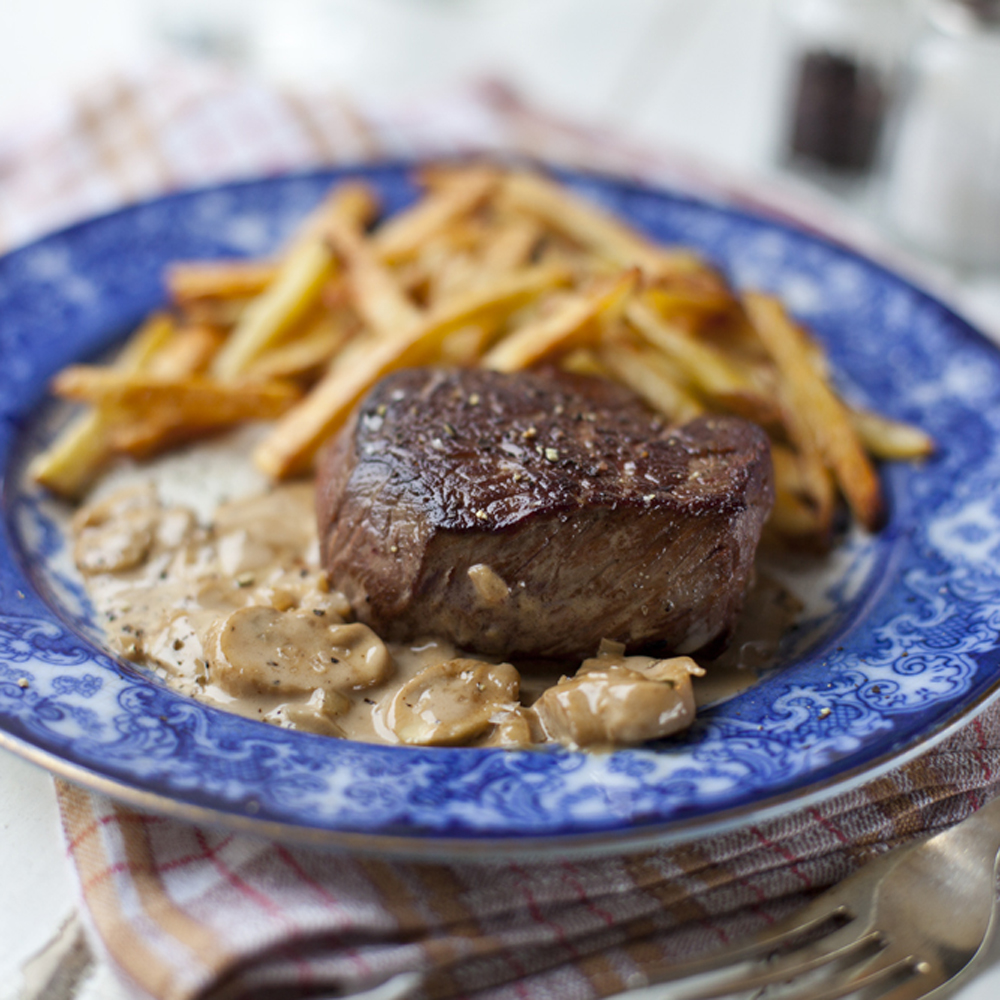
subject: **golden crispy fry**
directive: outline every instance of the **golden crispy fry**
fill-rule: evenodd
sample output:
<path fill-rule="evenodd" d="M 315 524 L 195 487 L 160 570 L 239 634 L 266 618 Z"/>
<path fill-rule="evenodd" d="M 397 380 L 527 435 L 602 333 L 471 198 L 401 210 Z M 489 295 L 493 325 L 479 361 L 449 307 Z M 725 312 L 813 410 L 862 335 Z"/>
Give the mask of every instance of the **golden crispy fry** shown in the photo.
<path fill-rule="evenodd" d="M 143 407 L 141 413 L 123 410 L 128 419 L 115 421 L 107 430 L 113 450 L 141 460 L 212 433 L 245 419 L 270 419 L 285 411 L 298 397 L 297 391 L 289 391 L 289 383 L 282 380 L 314 373 L 327 363 L 346 338 L 344 331 L 328 314 L 320 314 L 300 338 L 272 349 L 256 360 L 245 381 L 271 390 L 253 402 L 257 388 L 251 389 L 247 413 L 211 403 L 193 419 L 190 408 Z M 185 375 L 202 371 L 209 360 L 199 361 L 195 344 L 184 350 L 177 350 L 197 330 L 183 330 L 153 360 L 148 374 L 182 383 Z M 225 383 L 225 393 L 242 391 L 242 383 Z M 286 395 L 289 399 L 284 403 L 276 402 Z M 270 392 L 278 386 L 278 394 Z"/>
<path fill-rule="evenodd" d="M 151 358 L 142 370 L 146 373 L 162 378 L 179 378 L 206 370 L 225 339 L 224 334 L 216 327 L 203 324 L 195 324 L 180 328 Z"/>
<path fill-rule="evenodd" d="M 362 181 L 351 180 L 342 182 L 334 187 L 305 218 L 289 237 L 279 257 L 279 262 L 291 255 L 301 246 L 325 241 L 325 232 L 331 218 L 345 217 L 363 226 L 369 225 L 377 216 L 380 208 L 378 199 L 373 189 Z"/>
<path fill-rule="evenodd" d="M 493 273 L 512 270 L 530 263 L 533 252 L 543 235 L 543 229 L 536 220 L 527 216 L 513 216 L 497 224 L 482 254 L 481 266 L 485 272 Z"/>
<path fill-rule="evenodd" d="M 331 220 L 343 216 L 350 220 L 367 220 L 375 209 L 374 199 L 366 186 L 346 183 L 336 191 L 307 222 L 305 235 L 299 238 L 282 261 L 277 275 L 267 288 L 245 311 L 226 344 L 216 357 L 212 369 L 213 376 L 225 380 L 233 380 L 242 375 L 257 356 L 280 340 L 316 303 L 334 268 L 333 256 L 321 233 Z"/>
<path fill-rule="evenodd" d="M 788 492 L 776 487 L 774 504 L 767 525 L 769 538 L 775 536 L 783 542 L 793 543 L 798 547 L 805 547 L 825 552 L 829 544 L 828 540 L 830 527 L 823 515 L 817 508 L 800 495 Z"/>
<path fill-rule="evenodd" d="M 821 550 L 828 547 L 833 525 L 835 491 L 829 471 L 809 454 L 798 453 L 786 446 L 772 442 L 771 451 L 774 472 L 775 502 L 769 521 L 769 528 L 789 540 Z"/>
<path fill-rule="evenodd" d="M 638 280 L 638 272 L 631 269 L 612 281 L 597 282 L 589 291 L 571 294 L 550 313 L 526 324 L 503 339 L 482 358 L 481 365 L 494 370 L 508 372 L 530 367 L 549 357 L 594 338 L 598 332 L 598 321 L 604 318 L 612 320 L 619 315 Z"/>
<path fill-rule="evenodd" d="M 745 295 L 745 306 L 758 334 L 772 356 L 782 378 L 782 389 L 796 426 L 813 440 L 825 462 L 831 469 L 855 516 L 869 531 L 877 528 L 882 518 L 883 504 L 878 477 L 855 432 L 847 409 L 830 387 L 819 375 L 812 360 L 809 344 L 801 330 L 788 318 L 780 302 L 772 297 L 756 293 Z"/>
<path fill-rule="evenodd" d="M 851 421 L 866 450 L 874 457 L 881 460 L 909 460 L 927 458 L 935 452 L 935 444 L 934 439 L 917 427 L 887 418 L 873 412 L 855 409 L 851 409 L 849 413 Z"/>
<path fill-rule="evenodd" d="M 118 414 L 110 407 L 102 407 L 83 413 L 69 424 L 46 450 L 34 458 L 28 471 L 32 479 L 51 491 L 67 499 L 75 499 L 88 487 L 112 452 L 108 433 Z M 173 335 L 173 323 L 168 315 L 157 313 L 148 318 L 125 345 L 116 362 L 115 370 L 123 374 L 140 372 Z"/>
<path fill-rule="evenodd" d="M 810 447 L 796 454 L 802 480 L 801 496 L 810 504 L 817 518 L 817 530 L 814 540 L 820 547 L 827 547 L 832 535 L 837 498 L 837 486 L 834 475 L 813 443 Z"/>
<path fill-rule="evenodd" d="M 197 325 L 213 326 L 222 330 L 230 330 L 239 323 L 252 298 L 206 298 L 190 300 L 178 306 L 176 313 L 178 325 L 182 326 Z"/>
<path fill-rule="evenodd" d="M 622 267 L 639 266 L 651 278 L 660 278 L 708 271 L 706 266 L 696 254 L 687 250 L 666 248 L 652 242 L 597 206 L 588 202 L 552 181 L 537 174 L 517 172 L 506 175 L 503 184 L 503 201 L 515 210 L 531 214 L 592 252 Z"/>
<path fill-rule="evenodd" d="M 428 260 L 428 278 L 425 284 L 425 296 L 428 307 L 432 309 L 438 307 L 450 298 L 470 289 L 484 277 L 484 273 L 475 257 L 467 252 L 440 254 L 435 264 Z M 485 274 L 487 281 L 493 277 L 492 272 Z"/>
<path fill-rule="evenodd" d="M 300 390 L 293 384 L 281 381 L 229 383 L 199 375 L 176 378 L 166 378 L 141 372 L 131 373 L 95 366 L 75 365 L 62 369 L 53 382 L 53 391 L 64 398 L 139 413 L 157 412 L 164 422 L 216 425 L 251 419 L 272 419 L 284 413 L 300 396 Z"/>
<path fill-rule="evenodd" d="M 666 357 L 650 349 L 639 348 L 623 341 L 605 343 L 598 352 L 599 360 L 605 369 L 644 400 L 647 404 L 673 421 L 684 422 L 703 414 L 705 408 L 688 389 L 682 376 Z"/>
<path fill-rule="evenodd" d="M 433 308 L 455 295 L 491 281 L 498 275 L 527 265 L 541 232 L 537 222 L 528 218 L 508 218 L 505 222 L 480 220 L 477 226 L 453 226 L 425 244 L 405 267 L 408 288 L 417 289 L 428 307 Z M 467 238 L 473 232 L 476 238 L 472 241 Z"/>
<path fill-rule="evenodd" d="M 227 422 L 197 424 L 173 419 L 170 415 L 152 412 L 126 422 L 118 422 L 109 427 L 109 441 L 114 452 L 138 460 L 146 460 L 163 452 L 217 432 L 232 425 Z"/>
<path fill-rule="evenodd" d="M 324 229 L 324 234 L 329 244 L 346 267 L 346 278 L 354 307 L 369 329 L 378 336 L 390 336 L 400 334 L 420 321 L 422 313 L 404 292 L 395 277 L 376 255 L 369 241 L 365 238 L 362 226 L 357 218 L 349 218 L 342 214 L 331 214 Z"/>
<path fill-rule="evenodd" d="M 618 274 L 622 271 L 620 265 L 606 259 L 597 257 L 573 245 L 550 230 L 545 232 L 534 252 L 534 258 L 540 263 L 563 267 L 572 273 L 575 281 L 584 281 L 597 276 Z"/>
<path fill-rule="evenodd" d="M 648 289 L 643 300 L 664 318 L 670 318 L 678 313 L 693 313 L 699 318 L 715 315 L 731 313 L 739 308 L 739 304 L 730 292 L 724 288 L 707 288 L 676 286 L 654 287 Z"/>
<path fill-rule="evenodd" d="M 813 425 L 803 419 L 790 396 L 790 387 L 782 380 L 775 389 L 782 413 L 782 426 L 793 447 L 772 442 L 772 459 L 775 465 L 778 500 L 786 492 L 793 498 L 798 510 L 788 498 L 780 505 L 785 513 L 774 526 L 784 523 L 782 533 L 788 538 L 796 539 L 818 549 L 827 549 L 832 535 L 837 496 L 837 485 L 826 461 L 821 442 Z"/>
<path fill-rule="evenodd" d="M 42 453 L 36 456 L 29 467 L 29 474 L 33 481 L 65 499 L 76 499 L 87 489 L 111 453 L 107 432 L 111 414 L 93 409 L 81 414 L 62 430 L 57 439 Z"/>
<path fill-rule="evenodd" d="M 572 350 L 560 358 L 559 363 L 560 369 L 572 374 L 598 377 L 611 378 L 610 372 L 602 363 L 593 349 L 584 347 Z"/>
<path fill-rule="evenodd" d="M 272 349 L 259 356 L 247 371 L 247 378 L 258 380 L 310 377 L 327 365 L 336 353 L 349 339 L 349 334 L 333 316 L 324 313 L 318 315 L 309 328 L 297 338 Z"/>
<path fill-rule="evenodd" d="M 352 352 L 346 361 L 343 354 L 328 374 L 302 402 L 285 416 L 258 448 L 254 456 L 256 463 L 267 474 L 280 478 L 307 471 L 321 442 L 342 426 L 355 404 L 377 380 L 392 371 L 432 360 L 446 336 L 472 323 L 495 326 L 513 311 L 545 291 L 565 283 L 568 277 L 563 270 L 545 267 L 535 267 L 498 278 L 493 284 L 460 296 L 404 335 L 374 344 L 369 350 Z"/>
<path fill-rule="evenodd" d="M 787 445 L 772 442 L 771 447 L 772 461 L 776 482 L 783 492 L 793 493 L 802 496 L 808 496 L 812 485 L 810 475 L 802 463 L 800 455 L 792 448 Z"/>
<path fill-rule="evenodd" d="M 203 262 L 180 262 L 170 265 L 166 271 L 165 280 L 170 297 L 174 303 L 182 305 L 200 299 L 225 299 L 249 297 L 261 293 L 277 276 L 278 266 L 274 262 L 254 260 L 227 260 Z"/>
<path fill-rule="evenodd" d="M 772 399 L 765 395 L 750 373 L 754 370 L 741 368 L 723 352 L 706 343 L 698 341 L 673 324 L 663 319 L 646 303 L 638 298 L 633 298 L 626 308 L 626 318 L 638 333 L 653 346 L 660 350 L 681 369 L 690 383 L 706 396 L 724 408 L 765 425 L 773 423 L 778 419 L 779 413 Z"/>
<path fill-rule="evenodd" d="M 498 171 L 489 167 L 474 167 L 439 173 L 433 192 L 410 208 L 396 215 L 381 227 L 374 241 L 376 253 L 385 261 L 397 262 L 415 254 L 426 242 L 434 237 L 458 218 L 470 212 L 491 194 L 499 179 Z"/>
<path fill-rule="evenodd" d="M 217 354 L 212 373 L 223 380 L 237 379 L 263 351 L 272 346 L 313 307 L 334 266 L 332 254 L 322 243 L 309 243 L 301 246 L 284 261 L 278 276 L 265 292 L 246 309 L 224 348 Z"/>
<path fill-rule="evenodd" d="M 472 367 L 478 363 L 491 336 L 491 329 L 487 326 L 471 324 L 447 335 L 442 341 L 440 351 L 440 359 L 443 364 L 464 367 Z"/>
<path fill-rule="evenodd" d="M 116 371 L 127 372 L 137 372 L 145 369 L 156 356 L 168 346 L 176 332 L 175 322 L 169 314 L 161 312 L 154 312 L 142 323 L 126 342 L 118 353 L 113 366 Z"/>
<path fill-rule="evenodd" d="M 428 339 L 438 344 L 443 336 L 470 323 L 481 324 L 495 329 L 512 313 L 537 299 L 542 294 L 564 286 L 569 282 L 570 276 L 564 269 L 547 266 L 533 266 L 497 275 L 447 300 L 425 318 L 422 324 L 423 333 L 416 332 L 412 339 L 421 344 Z"/>

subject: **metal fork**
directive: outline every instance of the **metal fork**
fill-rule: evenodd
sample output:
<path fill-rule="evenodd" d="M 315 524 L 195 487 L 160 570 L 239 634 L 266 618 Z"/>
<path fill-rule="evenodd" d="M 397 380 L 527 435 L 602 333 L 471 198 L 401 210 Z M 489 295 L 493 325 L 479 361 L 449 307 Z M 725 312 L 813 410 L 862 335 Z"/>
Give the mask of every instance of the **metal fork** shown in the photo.
<path fill-rule="evenodd" d="M 1000 847 L 1000 802 L 998 798 L 952 829 L 879 857 L 793 915 L 726 955 L 665 967 L 649 975 L 649 982 L 670 983 L 669 1000 L 701 1000 L 770 987 L 765 994 L 787 1000 L 831 1000 L 856 994 L 869 1000 L 916 1000 L 956 980 L 982 949 L 992 925 L 996 906 L 996 881 Z"/>

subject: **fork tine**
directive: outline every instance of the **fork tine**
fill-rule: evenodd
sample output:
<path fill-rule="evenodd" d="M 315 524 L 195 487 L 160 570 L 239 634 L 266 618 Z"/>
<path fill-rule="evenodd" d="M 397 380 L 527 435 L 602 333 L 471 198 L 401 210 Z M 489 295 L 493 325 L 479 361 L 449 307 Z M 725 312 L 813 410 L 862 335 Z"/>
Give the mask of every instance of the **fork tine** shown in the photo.
<path fill-rule="evenodd" d="M 789 984 L 789 989 L 780 991 L 780 1000 L 835 1000 L 854 995 L 861 995 L 871 1000 L 916 1000 L 935 984 L 928 982 L 918 974 L 917 963 L 912 956 L 900 956 L 882 958 L 874 965 L 855 975 L 848 976 L 825 988 L 815 981 Z"/>
<path fill-rule="evenodd" d="M 675 992 L 670 995 L 680 1000 L 709 1000 L 737 991 L 742 992 L 809 976 L 834 965 L 845 968 L 875 959 L 882 946 L 880 937 L 876 933 L 860 934 L 856 931 L 852 936 L 846 938 L 841 932 L 850 928 L 843 928 L 834 934 L 779 956 L 766 952 L 751 959 L 729 963 L 722 969 L 716 968 L 691 975 L 679 969 L 679 976 L 657 980 L 661 982 L 673 982 Z M 812 1000 L 814 993 L 808 991 L 802 995 Z M 816 986 L 815 975 L 810 981 Z"/>
<path fill-rule="evenodd" d="M 838 934 L 853 923 L 853 916 L 844 905 L 831 906 L 829 902 L 817 899 L 753 938 L 749 941 L 728 951 L 724 957 L 713 955 L 706 958 L 667 964 L 653 973 L 656 983 L 695 978 L 706 973 L 728 973 L 731 968 L 766 961 L 777 952 L 788 948 L 795 941 L 813 936 L 825 925 L 839 919 L 845 924 L 832 933 Z M 862 928 L 856 928 L 855 935 L 859 934 Z"/>
<path fill-rule="evenodd" d="M 921 1000 L 934 990 L 948 982 L 949 978 L 938 976 L 927 976 L 920 968 L 920 962 L 913 966 L 913 975 L 880 995 L 879 1000 Z"/>
<path fill-rule="evenodd" d="M 682 991 L 676 996 L 692 1000 L 705 1000 L 731 992 L 737 983 L 742 990 L 744 982 L 757 987 L 808 972 L 833 962 L 845 962 L 853 954 L 855 962 L 871 956 L 877 948 L 877 940 L 867 933 L 867 923 L 858 920 L 844 903 L 820 897 L 745 944 L 734 948 L 725 955 L 666 965 L 649 973 L 652 982 L 673 984 Z M 839 921 L 842 925 L 824 934 L 819 933 L 826 927 Z"/>

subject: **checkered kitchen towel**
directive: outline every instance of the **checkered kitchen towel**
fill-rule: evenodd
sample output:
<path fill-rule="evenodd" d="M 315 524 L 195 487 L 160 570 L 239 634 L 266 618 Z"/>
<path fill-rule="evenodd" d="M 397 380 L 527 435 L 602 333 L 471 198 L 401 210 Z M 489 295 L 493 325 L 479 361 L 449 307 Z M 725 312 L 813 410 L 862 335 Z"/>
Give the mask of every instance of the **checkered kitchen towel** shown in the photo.
<path fill-rule="evenodd" d="M 76 220 L 143 198 L 186 187 L 331 164 L 426 155 L 447 156 L 479 151 L 513 153 L 626 174 L 669 170 L 671 179 L 697 184 L 700 171 L 678 159 L 667 167 L 641 151 L 529 110 L 513 94 L 498 84 L 484 84 L 405 108 L 360 107 L 336 95 L 303 95 L 204 66 L 167 61 L 141 73 L 112 77 L 91 87 L 63 106 L 41 111 L 0 136 L 0 250 Z"/>
<path fill-rule="evenodd" d="M 1000 772 L 1000 711 L 988 710 L 947 743 L 901 769 L 831 802 L 691 845 L 601 860 L 440 864 L 333 856 L 139 813 L 76 787 L 58 786 L 69 853 L 75 863 L 90 929 L 137 995 L 165 1000 L 323 997 L 371 988 L 401 974 L 415 998 L 593 998 L 641 984 L 674 959 L 722 949 L 845 876 L 873 854 L 965 818 L 995 792 Z M 475 88 L 400 116 L 357 107 L 331 97 L 292 95 L 203 68 L 166 65 L 92 89 L 58 114 L 43 116 L 0 142 L 0 244 L 8 246 L 81 216 L 172 188 L 282 169 L 390 155 L 417 155 L 491 149 L 696 182 L 683 165 L 661 163 L 606 139 L 540 117 L 498 87 Z"/>
<path fill-rule="evenodd" d="M 643 984 L 679 958 L 711 953 L 765 927 L 875 854 L 968 816 L 994 792 L 1000 770 L 1000 711 L 993 709 L 935 752 L 854 792 L 793 815 L 687 845 L 635 855 L 583 861 L 464 863 L 399 862 L 326 854 L 141 814 L 75 787 L 59 785 L 63 822 L 92 926 L 118 967 L 147 994 L 161 1000 L 331 997 L 370 988 L 395 976 L 411 974 L 410 997 L 432 1000 L 455 997 L 495 1000 L 589 1000 Z"/>

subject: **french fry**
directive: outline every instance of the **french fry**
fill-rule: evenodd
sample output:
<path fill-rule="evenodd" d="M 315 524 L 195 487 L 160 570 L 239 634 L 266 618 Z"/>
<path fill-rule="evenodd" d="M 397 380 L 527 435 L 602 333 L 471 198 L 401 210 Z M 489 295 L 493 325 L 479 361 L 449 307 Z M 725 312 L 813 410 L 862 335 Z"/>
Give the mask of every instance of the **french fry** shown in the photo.
<path fill-rule="evenodd" d="M 110 414 L 96 410 L 90 410 L 77 416 L 45 451 L 35 457 L 29 468 L 29 475 L 33 481 L 65 499 L 76 499 L 85 491 L 111 453 L 106 432 Z"/>
<path fill-rule="evenodd" d="M 664 318 L 668 319 L 678 313 L 693 313 L 699 318 L 730 313 L 739 308 L 739 304 L 726 288 L 706 288 L 675 286 L 649 287 L 644 297 L 645 302 Z"/>
<path fill-rule="evenodd" d="M 799 495 L 776 488 L 774 504 L 767 524 L 768 534 L 770 538 L 801 547 L 823 551 L 828 547 L 829 525 L 822 513 L 805 499 Z"/>
<path fill-rule="evenodd" d="M 507 260 L 489 254 L 495 245 L 494 237 L 500 235 L 491 218 L 477 217 L 462 220 L 442 231 L 422 245 L 414 255 L 397 268 L 403 285 L 428 308 L 433 308 L 450 296 L 470 288 L 475 284 L 490 280 L 502 271 L 511 270 L 528 262 L 528 254 L 518 254 L 518 247 L 505 248 Z"/>
<path fill-rule="evenodd" d="M 568 277 L 561 269 L 540 266 L 503 276 L 490 285 L 459 297 L 403 335 L 376 343 L 364 353 L 354 352 L 346 364 L 341 360 L 301 403 L 287 414 L 255 451 L 254 459 L 263 472 L 277 479 L 307 471 L 320 444 L 343 425 L 355 404 L 378 379 L 393 371 L 430 360 L 449 334 L 471 324 L 497 325 L 510 313 L 543 292 L 565 283 Z"/>
<path fill-rule="evenodd" d="M 503 339 L 482 357 L 481 366 L 498 371 L 509 372 L 529 367 L 596 336 L 598 323 L 603 318 L 612 319 L 619 315 L 638 280 L 638 272 L 631 269 L 612 281 L 596 283 L 589 291 L 572 294 L 551 313 L 526 324 Z"/>
<path fill-rule="evenodd" d="M 180 378 L 167 378 L 142 372 L 131 373 L 97 366 L 73 365 L 62 370 L 53 381 L 52 390 L 63 398 L 135 413 L 156 412 L 165 423 L 204 425 L 217 425 L 251 419 L 272 419 L 284 413 L 300 396 L 300 390 L 293 384 L 280 381 L 230 383 L 200 375 L 192 375 Z"/>
<path fill-rule="evenodd" d="M 277 275 L 278 265 L 272 262 L 255 260 L 227 260 L 203 262 L 178 262 L 170 265 L 166 271 L 165 282 L 171 299 L 174 303 L 182 305 L 201 299 L 226 299 L 251 297 L 265 290 Z"/>
<path fill-rule="evenodd" d="M 846 407 L 816 371 L 809 344 L 802 332 L 789 318 L 778 299 L 758 293 L 748 293 L 744 298 L 745 307 L 758 334 L 773 358 L 782 379 L 782 388 L 798 428 L 813 439 L 826 464 L 830 467 L 855 517 L 869 530 L 877 529 L 883 514 L 883 502 L 878 477 L 861 444 Z"/>
<path fill-rule="evenodd" d="M 610 378 L 610 373 L 592 348 L 584 347 L 573 349 L 559 359 L 559 369 L 572 374 L 588 376 Z"/>
<path fill-rule="evenodd" d="M 496 272 L 484 272 L 476 258 L 468 252 L 450 254 L 442 259 L 432 274 L 426 285 L 426 300 L 429 308 L 436 308 L 449 299 L 473 287 L 483 279 L 490 280 Z"/>
<path fill-rule="evenodd" d="M 440 359 L 443 364 L 464 367 L 473 367 L 478 363 L 490 338 L 490 328 L 482 325 L 470 324 L 447 335 L 442 341 L 440 351 Z"/>
<path fill-rule="evenodd" d="M 786 436 L 793 444 L 792 448 L 773 441 L 771 446 L 778 493 L 789 492 L 804 509 L 798 512 L 799 524 L 793 531 L 790 521 L 785 532 L 786 537 L 806 542 L 813 549 L 826 549 L 832 536 L 837 496 L 837 486 L 824 456 L 821 442 L 815 432 L 815 428 L 803 420 L 790 401 L 786 384 L 779 383 L 776 392 L 783 415 L 782 422 Z M 804 519 L 804 512 L 808 513 L 808 521 Z"/>
<path fill-rule="evenodd" d="M 514 216 L 499 224 L 487 244 L 482 255 L 481 267 L 487 272 L 494 273 L 511 270 L 530 264 L 532 253 L 542 237 L 543 230 L 537 221 L 527 216 Z"/>
<path fill-rule="evenodd" d="M 818 546 L 822 548 L 827 546 L 832 535 L 837 498 L 837 486 L 834 474 L 825 462 L 823 455 L 814 438 L 798 436 L 800 440 L 807 440 L 807 446 L 796 454 L 802 483 L 801 494 L 808 502 L 815 512 L 817 520 L 817 528 L 814 540 Z M 797 436 L 793 429 L 792 436 Z"/>
<path fill-rule="evenodd" d="M 355 309 L 373 333 L 379 336 L 389 336 L 400 333 L 416 325 L 421 319 L 422 311 L 416 307 L 399 285 L 395 277 L 376 255 L 363 233 L 359 220 L 341 214 L 331 214 L 324 229 L 324 234 L 329 244 L 346 266 L 346 277 Z"/>
<path fill-rule="evenodd" d="M 141 370 L 151 375 L 165 379 L 176 378 L 203 371 L 208 367 L 224 340 L 224 334 L 216 327 L 203 324 L 194 324 L 179 329 L 149 360 Z"/>
<path fill-rule="evenodd" d="M 680 368 L 694 387 L 726 409 L 765 425 L 775 422 L 780 415 L 772 399 L 765 395 L 747 371 L 735 364 L 726 354 L 710 345 L 697 340 L 661 317 L 646 303 L 635 296 L 626 307 L 626 318 L 635 330 L 649 343 L 660 350 Z"/>
<path fill-rule="evenodd" d="M 263 351 L 272 346 L 314 305 L 322 288 L 333 271 L 334 263 L 330 250 L 320 242 L 302 245 L 284 261 L 280 272 L 268 289 L 246 309 L 224 348 L 217 354 L 212 373 L 223 380 L 237 379 Z"/>
<path fill-rule="evenodd" d="M 252 298 L 207 298 L 203 299 L 193 299 L 178 306 L 176 310 L 178 325 L 184 326 L 193 325 L 213 326 L 221 330 L 230 331 L 240 322 Z"/>
<path fill-rule="evenodd" d="M 571 193 L 554 182 L 537 174 L 516 172 L 506 175 L 503 184 L 503 202 L 515 210 L 531 214 L 592 252 L 622 267 L 639 266 L 649 277 L 660 278 L 704 272 L 708 269 L 697 255 L 687 250 L 666 248 L 655 244 L 600 208 Z"/>
<path fill-rule="evenodd" d="M 76 418 L 63 430 L 46 450 L 34 458 L 29 467 L 29 474 L 33 480 L 64 499 L 76 499 L 88 488 L 112 452 L 108 431 L 119 415 L 109 406 L 88 410 Z M 141 371 L 173 335 L 173 322 L 167 314 L 154 313 L 140 327 L 121 351 L 114 370 L 126 375 Z"/>
<path fill-rule="evenodd" d="M 835 499 L 835 492 L 831 476 L 825 466 L 810 453 L 799 453 L 784 445 L 772 442 L 771 451 L 774 474 L 775 502 L 768 523 L 772 533 L 777 532 L 784 540 L 806 545 L 817 550 L 824 550 L 828 547 L 832 530 Z"/>
<path fill-rule="evenodd" d="M 399 213 L 381 227 L 374 241 L 375 251 L 385 262 L 397 262 L 413 255 L 427 242 L 447 227 L 456 219 L 470 212 L 489 195 L 496 186 L 499 178 L 496 170 L 488 167 L 473 167 L 439 174 L 435 188 L 429 195 L 410 208 Z"/>
<path fill-rule="evenodd" d="M 917 427 L 891 419 L 869 411 L 852 408 L 849 412 L 851 423 L 867 451 L 874 457 L 881 460 L 902 461 L 927 458 L 935 452 L 934 439 Z"/>
<path fill-rule="evenodd" d="M 115 452 L 137 461 L 145 461 L 161 453 L 218 432 L 230 426 L 231 422 L 212 423 L 208 422 L 196 424 L 186 421 L 177 421 L 168 414 L 161 415 L 153 411 L 133 420 L 115 423 L 109 430 L 109 442 Z"/>
<path fill-rule="evenodd" d="M 307 234 L 297 240 L 281 263 L 277 274 L 264 292 L 247 308 L 223 349 L 217 354 L 212 367 L 212 374 L 219 379 L 234 380 L 244 373 L 255 358 L 279 341 L 316 303 L 324 286 L 335 269 L 333 255 L 321 234 L 332 218 L 345 217 L 349 220 L 367 220 L 374 210 L 374 198 L 364 185 L 348 184 L 340 187 L 307 222 Z"/>
<path fill-rule="evenodd" d="M 653 350 L 639 348 L 625 342 L 619 341 L 604 344 L 598 351 L 598 358 L 605 370 L 643 399 L 651 407 L 675 422 L 685 422 L 702 414 L 706 409 L 689 390 L 680 374 L 667 358 Z"/>
<path fill-rule="evenodd" d="M 247 378 L 256 380 L 308 378 L 327 365 L 349 338 L 349 333 L 331 315 L 323 313 L 319 315 L 308 330 L 295 339 L 271 349 L 258 357 L 248 369 Z"/>
<path fill-rule="evenodd" d="M 326 229 L 331 219 L 342 216 L 355 221 L 360 225 L 367 226 L 377 217 L 380 207 L 378 199 L 373 189 L 366 182 L 350 180 L 335 186 L 308 214 L 287 239 L 279 256 L 279 262 L 293 254 L 302 246 L 324 241 Z"/>

